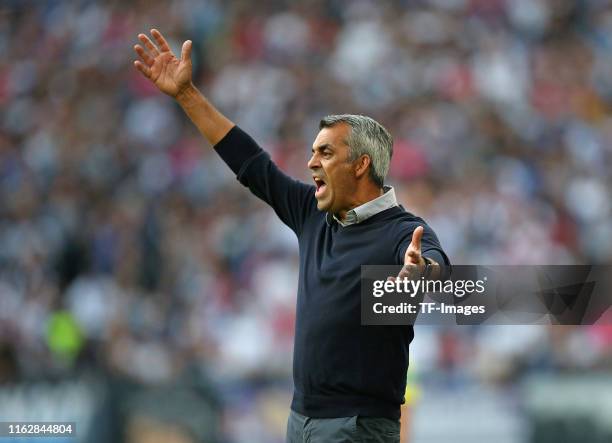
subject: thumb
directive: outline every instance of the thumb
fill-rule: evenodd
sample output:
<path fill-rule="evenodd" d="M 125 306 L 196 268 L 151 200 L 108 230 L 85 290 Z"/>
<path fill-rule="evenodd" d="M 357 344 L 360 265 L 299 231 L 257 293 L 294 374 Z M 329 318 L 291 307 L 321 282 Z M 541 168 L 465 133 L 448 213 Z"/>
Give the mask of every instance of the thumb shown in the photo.
<path fill-rule="evenodd" d="M 411 241 L 410 246 L 411 248 L 420 252 L 421 248 L 421 240 L 423 235 L 424 229 L 422 226 L 418 226 L 413 232 Z"/>
<path fill-rule="evenodd" d="M 181 56 L 181 61 L 191 62 L 191 58 L 192 42 L 191 40 L 188 40 L 183 43 L 182 47 Z"/>

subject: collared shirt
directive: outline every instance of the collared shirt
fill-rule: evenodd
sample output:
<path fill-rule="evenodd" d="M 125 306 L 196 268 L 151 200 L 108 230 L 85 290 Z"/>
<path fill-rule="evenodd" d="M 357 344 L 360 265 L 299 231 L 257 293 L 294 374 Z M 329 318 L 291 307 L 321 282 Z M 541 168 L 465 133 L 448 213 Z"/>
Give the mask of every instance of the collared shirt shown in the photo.
<path fill-rule="evenodd" d="M 344 220 L 338 219 L 335 215 L 331 215 L 341 226 L 345 227 L 362 222 L 376 214 L 393 207 L 398 206 L 394 188 L 390 186 L 384 186 L 383 189 L 384 193 L 380 196 L 359 206 L 348 211 Z M 330 215 L 328 212 L 327 217 L 328 224 L 331 222 Z"/>

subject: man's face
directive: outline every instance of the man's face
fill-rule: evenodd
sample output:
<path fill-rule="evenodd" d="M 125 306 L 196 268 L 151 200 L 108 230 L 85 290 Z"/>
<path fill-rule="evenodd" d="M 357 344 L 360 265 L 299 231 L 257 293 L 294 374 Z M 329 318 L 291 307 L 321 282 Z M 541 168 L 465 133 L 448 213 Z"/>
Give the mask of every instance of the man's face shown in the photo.
<path fill-rule="evenodd" d="M 351 197 L 354 191 L 355 183 L 355 173 L 352 163 L 348 161 L 349 155 L 349 149 L 346 142 L 351 129 L 349 125 L 341 122 L 333 126 L 321 129 L 313 143 L 312 156 L 308 163 L 308 167 L 312 173 L 316 188 L 315 196 L 318 209 L 336 214 L 351 208 Z"/>

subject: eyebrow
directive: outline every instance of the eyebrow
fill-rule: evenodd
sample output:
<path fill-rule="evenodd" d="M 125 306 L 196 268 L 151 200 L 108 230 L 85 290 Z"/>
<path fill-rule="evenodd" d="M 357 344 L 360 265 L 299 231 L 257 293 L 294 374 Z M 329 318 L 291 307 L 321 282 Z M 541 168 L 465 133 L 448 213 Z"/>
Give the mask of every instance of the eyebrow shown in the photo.
<path fill-rule="evenodd" d="M 317 146 L 311 149 L 312 152 L 315 152 L 315 150 L 320 151 L 327 149 L 329 149 L 333 151 L 334 149 L 332 145 L 328 143 Z"/>

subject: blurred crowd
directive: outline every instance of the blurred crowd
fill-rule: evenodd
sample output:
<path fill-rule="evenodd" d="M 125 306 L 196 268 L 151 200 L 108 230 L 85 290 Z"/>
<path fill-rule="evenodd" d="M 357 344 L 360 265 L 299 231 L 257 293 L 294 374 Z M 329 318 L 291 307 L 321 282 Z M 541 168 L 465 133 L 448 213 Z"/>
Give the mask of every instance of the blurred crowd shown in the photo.
<path fill-rule="evenodd" d="M 193 365 L 204 368 L 219 387 L 234 380 L 283 380 L 289 385 L 297 276 L 297 241 L 268 208 L 245 190 L 190 124 L 174 101 L 156 91 L 132 66 L 137 33 L 156 27 L 164 33 L 177 54 L 184 39 L 194 40 L 194 82 L 226 114 L 252 135 L 288 174 L 308 181 L 307 159 L 322 115 L 353 112 L 370 115 L 387 127 L 396 140 L 389 183 L 395 186 L 401 205 L 429 221 L 454 264 L 612 264 L 612 0 L 529 0 L 255 1 L 175 0 L 171 2 L 130 1 L 3 1 L 0 8 L 0 382 L 72 371 L 81 365 L 94 365 L 144 384 L 171 380 Z M 493 328 L 418 329 L 414 345 L 417 369 L 428 374 L 449 374 L 462 380 L 508 381 L 530 369 L 610 368 L 612 357 L 612 330 L 603 326 L 586 328 L 501 327 Z"/>

